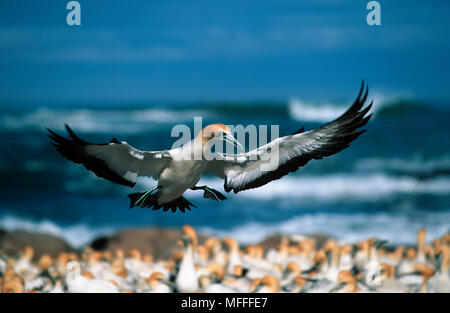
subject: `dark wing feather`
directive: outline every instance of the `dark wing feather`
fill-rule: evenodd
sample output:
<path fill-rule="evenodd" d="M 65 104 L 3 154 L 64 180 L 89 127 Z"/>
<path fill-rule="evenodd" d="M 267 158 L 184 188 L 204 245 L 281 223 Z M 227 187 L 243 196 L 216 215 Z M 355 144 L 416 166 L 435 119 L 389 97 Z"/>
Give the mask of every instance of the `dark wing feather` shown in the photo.
<path fill-rule="evenodd" d="M 367 115 L 372 106 L 371 102 L 367 107 L 363 107 L 368 95 L 368 88 L 364 92 L 364 82 L 363 82 L 358 96 L 350 108 L 341 116 L 317 129 L 305 132 L 303 128 L 288 136 L 279 138 L 264 146 L 244 154 L 227 156 L 222 160 L 212 160 L 208 166 L 208 171 L 225 179 L 224 189 L 228 192 L 232 190 L 236 193 L 243 190 L 257 188 L 297 170 L 313 159 L 318 159 L 335 154 L 348 147 L 350 143 L 361 135 L 365 130 L 360 128 L 366 125 L 372 114 Z M 276 169 L 271 171 L 261 171 L 259 165 L 264 161 L 258 160 L 251 160 L 249 156 L 260 156 L 273 147 L 278 144 L 279 154 L 279 163 Z"/>
<path fill-rule="evenodd" d="M 99 177 L 103 178 L 115 183 L 131 187 L 135 185 L 137 177 L 145 175 L 157 177 L 165 164 L 167 160 L 167 154 L 161 152 L 141 151 L 133 148 L 125 142 L 119 142 L 115 137 L 109 143 L 99 144 L 93 144 L 83 140 L 76 135 L 68 125 L 64 125 L 70 138 L 66 138 L 61 136 L 49 129 L 49 138 L 53 140 L 52 144 L 62 156 L 75 163 L 79 164 L 83 164 L 85 168 L 93 172 Z"/>

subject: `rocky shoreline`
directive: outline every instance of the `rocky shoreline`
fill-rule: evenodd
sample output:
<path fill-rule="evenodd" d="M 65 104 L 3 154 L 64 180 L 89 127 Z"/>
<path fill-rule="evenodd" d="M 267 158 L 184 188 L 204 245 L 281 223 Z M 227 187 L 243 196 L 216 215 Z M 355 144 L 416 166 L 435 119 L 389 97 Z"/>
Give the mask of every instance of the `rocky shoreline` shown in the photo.
<path fill-rule="evenodd" d="M 53 235 L 37 232 L 32 232 L 19 230 L 11 231 L 5 231 L 0 229 L 0 251 L 8 255 L 16 255 L 27 246 L 33 247 L 35 251 L 35 257 L 38 258 L 44 254 L 48 254 L 54 258 L 62 252 L 76 252 L 77 250 L 64 240 Z"/>
<path fill-rule="evenodd" d="M 146 228 L 132 228 L 124 229 L 113 234 L 98 237 L 87 245 L 97 251 L 114 251 L 119 248 L 126 252 L 136 248 L 144 254 L 151 254 L 157 259 L 168 259 L 176 249 L 178 241 L 180 238 L 180 230 L 175 228 L 148 227 Z M 35 258 L 39 259 L 42 255 L 47 254 L 54 257 L 63 252 L 81 252 L 83 248 L 78 249 L 72 246 L 62 238 L 46 233 L 17 230 L 13 231 L 0 230 L 0 251 L 8 255 L 14 255 L 21 251 L 27 246 L 33 247 L 35 251 Z M 260 245 L 265 249 L 275 249 L 281 241 L 282 236 L 279 234 L 272 234 L 256 244 Z M 317 247 L 321 247 L 325 241 L 331 237 L 321 233 L 308 235 L 309 238 L 313 238 L 316 242 Z M 202 243 L 206 237 L 199 233 L 199 243 Z"/>

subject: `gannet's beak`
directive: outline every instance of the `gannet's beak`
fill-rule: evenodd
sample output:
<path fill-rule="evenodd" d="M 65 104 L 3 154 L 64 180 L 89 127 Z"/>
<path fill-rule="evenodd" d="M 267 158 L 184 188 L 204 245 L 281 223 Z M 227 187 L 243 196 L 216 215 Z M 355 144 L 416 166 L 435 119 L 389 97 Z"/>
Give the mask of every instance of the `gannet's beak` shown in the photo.
<path fill-rule="evenodd" d="M 183 236 L 181 239 L 182 243 L 186 246 L 188 246 L 190 244 L 191 240 L 189 237 L 187 237 Z"/>
<path fill-rule="evenodd" d="M 326 255 L 328 265 L 330 265 L 332 260 L 332 258 L 331 251 L 328 251 L 325 253 Z"/>
<path fill-rule="evenodd" d="M 229 134 L 222 132 L 221 133 L 221 137 L 225 142 L 229 143 L 240 150 L 244 151 L 245 150 L 243 146 L 230 134 Z"/>
<path fill-rule="evenodd" d="M 441 267 L 443 260 L 442 253 L 439 252 L 439 253 L 435 255 L 435 259 L 438 271 L 440 272 L 441 271 Z"/>
<path fill-rule="evenodd" d="M 162 278 L 158 278 L 157 280 L 162 283 L 173 289 L 175 288 L 174 282 L 173 284 L 171 281 L 170 281 L 166 279 Z"/>
<path fill-rule="evenodd" d="M 291 282 L 286 285 L 281 287 L 282 290 L 286 292 L 290 292 L 294 289 L 295 285 L 295 282 L 293 281 Z"/>
<path fill-rule="evenodd" d="M 388 241 L 386 240 L 378 240 L 378 239 L 374 241 L 373 244 L 377 250 L 378 249 L 382 247 L 381 246 L 385 245 Z"/>
<path fill-rule="evenodd" d="M 264 287 L 264 283 L 260 282 L 255 288 L 252 292 L 252 293 L 256 293 L 260 290 L 261 290 L 262 287 Z"/>
<path fill-rule="evenodd" d="M 333 288 L 328 292 L 331 293 L 332 293 L 337 291 L 344 287 L 346 284 L 346 282 L 343 282 L 339 283 Z"/>

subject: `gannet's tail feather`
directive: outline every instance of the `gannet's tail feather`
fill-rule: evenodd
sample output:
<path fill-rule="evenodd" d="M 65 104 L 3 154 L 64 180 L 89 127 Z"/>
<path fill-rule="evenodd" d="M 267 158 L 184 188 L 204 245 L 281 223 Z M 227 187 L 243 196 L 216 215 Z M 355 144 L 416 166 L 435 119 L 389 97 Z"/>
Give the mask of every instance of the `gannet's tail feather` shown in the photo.
<path fill-rule="evenodd" d="M 143 208 L 152 208 L 152 210 L 157 210 L 162 208 L 164 212 L 165 211 L 169 211 L 176 212 L 178 208 L 180 211 L 184 213 L 186 209 L 191 210 L 191 206 L 196 208 L 196 206 L 182 196 L 167 203 L 162 204 L 158 204 L 157 201 L 159 196 L 158 192 L 154 193 L 148 191 L 136 193 L 129 194 L 128 196 L 130 199 L 130 209 L 134 207 Z"/>

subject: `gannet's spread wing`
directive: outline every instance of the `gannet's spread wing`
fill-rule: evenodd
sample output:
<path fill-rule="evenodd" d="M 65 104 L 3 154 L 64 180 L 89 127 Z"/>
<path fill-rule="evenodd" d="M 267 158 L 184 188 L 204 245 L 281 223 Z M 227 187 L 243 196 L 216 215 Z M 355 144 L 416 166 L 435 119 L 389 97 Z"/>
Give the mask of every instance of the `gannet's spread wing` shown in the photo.
<path fill-rule="evenodd" d="M 234 154 L 225 154 L 223 159 L 209 161 L 207 171 L 214 175 L 225 179 L 224 188 L 227 192 L 232 190 L 236 193 L 240 191 L 259 187 L 290 173 L 305 165 L 312 159 L 321 159 L 336 153 L 349 146 L 350 142 L 354 140 L 366 130 L 359 129 L 368 122 L 372 114 L 367 115 L 373 103 L 363 108 L 364 103 L 367 99 L 368 87 L 363 95 L 364 87 L 364 81 L 358 96 L 354 103 L 343 115 L 319 128 L 305 132 L 303 128 L 291 135 L 279 138 L 261 147 L 246 153 Z M 272 171 L 267 171 L 271 162 L 270 153 L 276 153 L 278 148 L 278 163 Z"/>
<path fill-rule="evenodd" d="M 107 144 L 92 144 L 81 139 L 70 129 L 68 125 L 65 126 L 70 138 L 65 138 L 48 129 L 50 133 L 49 137 L 55 142 L 51 143 L 56 147 L 58 152 L 66 158 L 73 162 L 83 164 L 87 169 L 92 171 L 98 176 L 116 183 L 132 187 L 135 185 L 138 176 L 151 176 L 157 180 L 162 171 L 169 162 L 170 158 L 168 151 L 143 151 L 136 149 L 124 142 L 120 142 L 114 138 Z"/>

